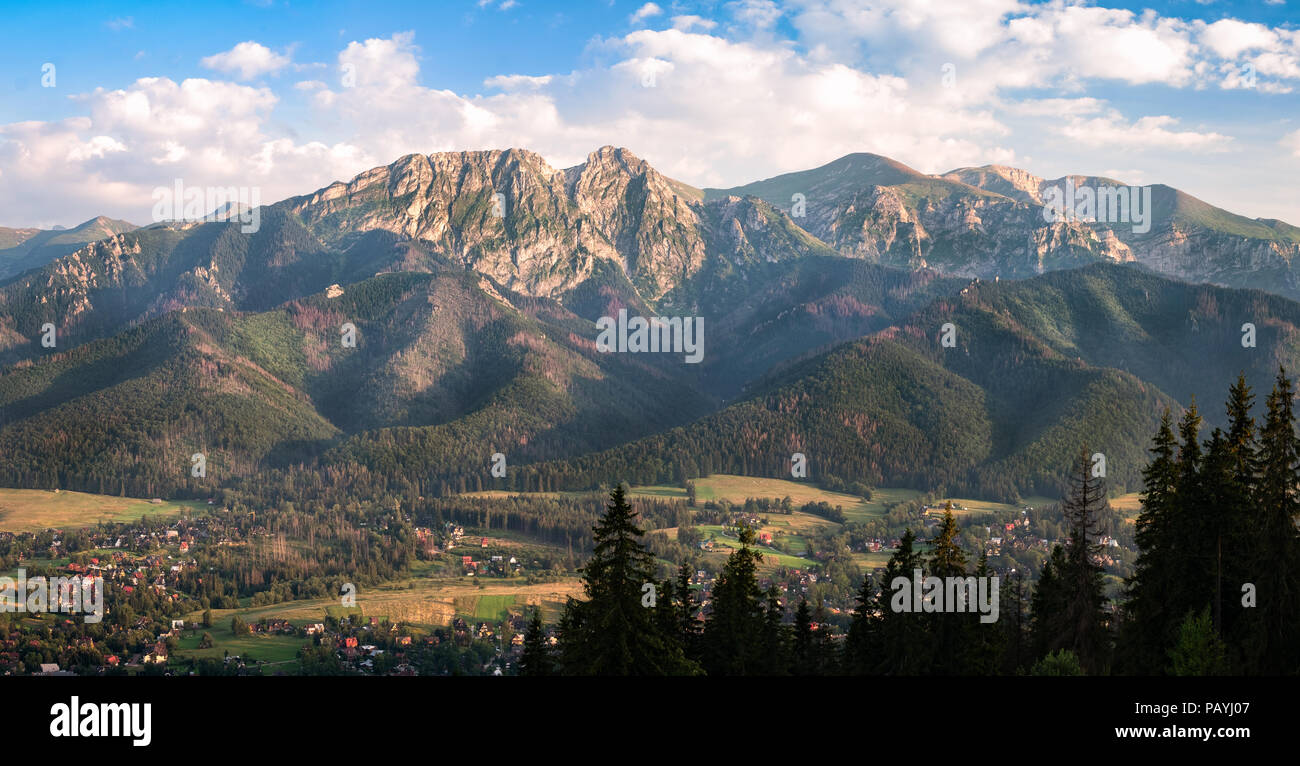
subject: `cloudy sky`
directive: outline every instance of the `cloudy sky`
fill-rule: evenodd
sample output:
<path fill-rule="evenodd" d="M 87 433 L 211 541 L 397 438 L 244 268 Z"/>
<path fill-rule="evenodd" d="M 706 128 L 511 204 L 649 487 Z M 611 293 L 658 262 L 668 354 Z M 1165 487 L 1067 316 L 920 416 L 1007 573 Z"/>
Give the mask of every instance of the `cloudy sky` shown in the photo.
<path fill-rule="evenodd" d="M 35 1 L 6 11 L 0 59 L 0 226 L 70 226 L 99 214 L 149 223 L 153 190 L 181 178 L 186 185 L 259 187 L 263 203 L 306 192 L 414 152 L 523 147 L 542 153 L 556 168 L 574 165 L 602 144 L 624 146 L 672 176 L 697 186 L 729 186 L 822 164 L 852 151 L 878 152 L 932 174 L 967 165 L 1008 164 L 1048 178 L 1073 173 L 1108 175 L 1134 184 L 1165 183 L 1244 215 L 1300 221 L 1300 0 L 1172 0 L 1142 4 L 1006 0 L 763 0 L 628 2 L 621 0 L 442 0 L 290 3 L 254 2 L 80 4 L 75 14 Z"/>

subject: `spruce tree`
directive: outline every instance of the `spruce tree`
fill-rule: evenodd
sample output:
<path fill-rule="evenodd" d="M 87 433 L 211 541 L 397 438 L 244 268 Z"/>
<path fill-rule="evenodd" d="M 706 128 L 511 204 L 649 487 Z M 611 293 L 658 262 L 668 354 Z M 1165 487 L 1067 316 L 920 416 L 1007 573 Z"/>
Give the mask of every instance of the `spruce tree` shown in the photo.
<path fill-rule="evenodd" d="M 690 586 L 692 573 L 691 568 L 687 563 L 682 563 L 679 568 L 677 583 L 674 590 L 676 617 L 676 631 L 678 642 L 687 658 L 696 663 L 700 662 L 700 652 L 701 624 L 698 618 L 699 606 L 695 599 Z"/>
<path fill-rule="evenodd" d="M 1032 654 L 1035 661 L 1043 659 L 1060 647 L 1069 645 L 1070 629 L 1065 619 L 1066 607 L 1065 583 L 1064 578 L 1068 565 L 1064 547 L 1058 544 L 1053 546 L 1048 558 L 1042 566 L 1032 597 L 1031 618 Z"/>
<path fill-rule="evenodd" d="M 1169 609 L 1169 596 L 1173 588 L 1175 546 L 1173 540 L 1175 515 L 1177 511 L 1175 493 L 1178 471 L 1176 456 L 1177 443 L 1173 433 L 1171 413 L 1166 408 L 1151 448 L 1152 459 L 1143 471 L 1144 489 L 1141 495 L 1141 512 L 1136 522 L 1135 538 L 1139 551 L 1133 574 L 1127 582 L 1127 601 L 1124 613 L 1123 635 L 1124 641 L 1123 666 L 1127 672 L 1146 673 L 1162 665 L 1164 651 L 1173 639 L 1175 614 Z"/>
<path fill-rule="evenodd" d="M 1174 493 L 1175 511 L 1171 518 L 1171 538 L 1174 551 L 1172 574 L 1169 584 L 1171 590 L 1165 594 L 1176 627 L 1189 609 L 1200 609 L 1203 594 L 1204 563 L 1197 554 L 1199 535 L 1203 532 L 1201 520 L 1208 505 L 1202 473 L 1205 457 L 1200 448 L 1199 431 L 1202 421 L 1194 400 L 1179 425 L 1180 448 L 1178 455 Z"/>
<path fill-rule="evenodd" d="M 1247 671 L 1270 675 L 1296 672 L 1300 646 L 1297 640 L 1296 614 L 1300 604 L 1300 566 L 1296 522 L 1300 517 L 1300 441 L 1296 437 L 1292 382 L 1281 369 L 1267 401 L 1267 411 L 1259 442 L 1259 473 L 1255 501 L 1256 512 L 1249 528 L 1255 538 L 1244 575 L 1251 578 L 1245 582 L 1254 586 L 1257 605 L 1250 614 L 1245 640 Z"/>
<path fill-rule="evenodd" d="M 544 634 L 540 607 L 535 610 L 526 630 L 523 649 L 519 662 L 520 676 L 547 676 L 554 674 L 554 660 L 549 647 L 546 643 Z"/>
<path fill-rule="evenodd" d="M 980 621 L 981 615 L 978 610 L 977 594 L 973 593 L 969 596 L 975 608 L 964 616 L 967 622 L 969 639 L 963 650 L 962 673 L 984 676 L 994 675 L 999 671 L 1006 637 L 1005 633 L 997 623 L 985 623 Z M 983 551 L 974 572 L 977 582 L 989 582 L 988 588 L 992 588 L 991 580 L 992 576 L 988 561 L 987 551 Z M 1001 609 L 1001 589 L 1004 585 L 1000 580 L 998 596 L 999 606 L 998 620 L 1008 619 Z"/>
<path fill-rule="evenodd" d="M 955 613 L 956 605 L 944 603 L 945 610 L 928 615 L 929 630 L 933 638 L 933 663 L 931 671 L 938 675 L 955 675 L 964 673 L 963 654 L 972 632 L 968 612 Z M 949 500 L 945 506 L 944 517 L 934 540 L 929 559 L 929 574 L 946 582 L 947 577 L 965 578 L 966 574 L 966 556 L 957 541 L 957 529 L 952 510 L 952 504 Z M 976 604 L 966 604 L 963 609 L 972 609 Z M 972 601 L 976 594 L 970 594 Z"/>
<path fill-rule="evenodd" d="M 873 618 L 874 626 L 870 632 L 872 652 L 876 659 L 874 670 L 876 674 L 891 675 L 923 675 L 931 668 L 932 641 L 928 633 L 925 614 L 895 609 L 893 585 L 895 578 L 902 577 L 911 580 L 916 569 L 923 569 L 922 555 L 914 549 L 915 536 L 908 528 L 887 563 L 876 600 L 876 607 L 879 617 Z"/>
<path fill-rule="evenodd" d="M 1096 674 L 1108 666 L 1110 646 L 1102 570 L 1097 560 L 1101 547 L 1095 540 L 1100 519 L 1107 508 L 1104 480 L 1092 474 L 1088 450 L 1084 448 L 1079 455 L 1078 470 L 1070 476 L 1070 490 L 1062 505 L 1062 512 L 1069 529 L 1069 540 L 1066 559 L 1067 567 L 1061 574 L 1064 585 L 1065 605 L 1065 623 L 1073 634 L 1070 643 L 1065 646 L 1074 650 L 1085 670 Z"/>
<path fill-rule="evenodd" d="M 998 625 L 1003 629 L 1001 670 L 1002 674 L 1013 675 L 1020 673 L 1030 663 L 1030 646 L 1028 608 L 1028 595 L 1023 572 L 1019 570 L 1014 570 L 1001 591 L 1007 595 L 1000 599 L 999 620 Z"/>
<path fill-rule="evenodd" d="M 1253 494 L 1259 471 L 1259 449 L 1254 418 L 1250 415 L 1255 397 L 1242 374 L 1237 380 L 1231 388 L 1226 406 L 1229 425 L 1226 438 L 1232 464 L 1230 482 L 1220 491 L 1220 506 L 1217 512 L 1216 547 L 1215 621 L 1218 634 L 1238 648 L 1244 643 L 1246 609 L 1242 608 L 1238 586 L 1249 578 L 1252 543 L 1256 539 L 1250 519 L 1255 512 Z M 1243 661 L 1237 649 L 1230 656 L 1231 665 L 1241 666 Z"/>
<path fill-rule="evenodd" d="M 819 601 L 818 606 L 814 613 L 814 619 L 817 626 L 813 633 L 811 670 L 813 675 L 822 676 L 840 675 L 839 652 L 833 636 L 833 627 L 828 620 L 824 601 Z"/>
<path fill-rule="evenodd" d="M 704 667 L 710 675 L 747 675 L 761 672 L 763 652 L 764 600 L 757 582 L 757 563 L 761 561 L 761 553 L 750 547 L 755 539 L 755 531 L 743 525 L 739 533 L 740 549 L 734 550 L 714 584 L 712 610 L 704 628 L 703 641 Z"/>
<path fill-rule="evenodd" d="M 793 664 L 793 674 L 797 676 L 811 676 L 816 674 L 816 666 L 814 654 L 814 639 L 812 627 L 812 614 L 806 598 L 802 598 L 796 611 L 794 623 Z"/>
<path fill-rule="evenodd" d="M 845 673 L 849 675 L 870 675 L 874 665 L 872 638 L 873 623 L 879 622 L 874 614 L 877 606 L 873 577 L 868 574 L 863 577 L 856 599 L 856 604 L 848 634 L 844 644 L 844 655 L 842 663 Z"/>
<path fill-rule="evenodd" d="M 642 606 L 643 585 L 654 582 L 655 561 L 639 540 L 645 532 L 636 526 L 636 514 L 627 500 L 624 488 L 620 485 L 611 491 L 607 512 L 593 530 L 594 548 L 590 559 L 583 569 L 584 600 L 569 599 L 559 625 L 562 669 L 566 675 L 645 675 L 690 674 L 698 672 L 698 667 L 686 659 L 675 635 L 664 635 L 653 609 Z"/>
<path fill-rule="evenodd" d="M 762 669 L 763 675 L 774 676 L 788 675 L 791 667 L 791 659 L 789 629 L 784 623 L 784 610 L 779 601 L 779 595 L 775 585 L 768 589 L 764 617 L 764 629 L 763 642 L 764 654 Z"/>

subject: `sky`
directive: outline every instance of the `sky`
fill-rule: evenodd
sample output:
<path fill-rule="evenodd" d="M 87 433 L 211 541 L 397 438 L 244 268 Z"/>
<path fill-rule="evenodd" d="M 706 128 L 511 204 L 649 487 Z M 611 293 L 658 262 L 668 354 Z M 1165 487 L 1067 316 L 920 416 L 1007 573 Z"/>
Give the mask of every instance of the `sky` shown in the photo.
<path fill-rule="evenodd" d="M 101 214 L 145 225 L 152 220 L 155 189 L 183 185 L 256 188 L 263 203 L 313 191 L 408 154 L 518 147 L 536 151 L 556 168 L 573 166 L 604 144 L 625 147 L 663 173 L 696 186 L 726 187 L 818 166 L 852 152 L 876 152 L 931 174 L 971 165 L 1004 164 L 1051 179 L 1067 174 L 1103 175 L 1132 184 L 1164 183 L 1245 216 L 1300 220 L 1300 0 L 1171 0 L 1149 3 L 995 0 L 758 0 L 631 2 L 620 0 L 474 0 L 330 2 L 80 3 L 64 9 L 53 3 L 4 1 L 0 45 L 0 226 L 71 226 Z"/>

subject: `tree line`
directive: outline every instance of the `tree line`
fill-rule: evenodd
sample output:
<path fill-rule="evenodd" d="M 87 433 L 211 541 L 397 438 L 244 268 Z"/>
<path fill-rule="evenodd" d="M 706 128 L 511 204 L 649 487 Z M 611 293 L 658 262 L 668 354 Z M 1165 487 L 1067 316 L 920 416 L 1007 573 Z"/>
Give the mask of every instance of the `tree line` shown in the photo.
<path fill-rule="evenodd" d="M 656 583 L 654 557 L 640 541 L 644 533 L 622 487 L 612 490 L 606 512 L 593 531 L 593 554 L 583 570 L 584 600 L 570 598 L 555 629 L 559 645 L 549 647 L 539 613 L 527 631 L 520 672 L 526 675 L 1080 675 L 1084 674 L 1289 675 L 1300 669 L 1300 634 L 1294 618 L 1300 602 L 1300 441 L 1296 436 L 1292 381 L 1280 370 L 1258 425 L 1251 413 L 1254 396 L 1242 375 L 1229 391 L 1227 430 L 1216 428 L 1202 441 L 1200 416 L 1194 404 L 1182 416 L 1175 435 L 1172 414 L 1166 409 L 1151 447 L 1137 525 L 1138 564 L 1115 598 L 1108 596 L 1100 562 L 1100 525 L 1108 510 L 1104 477 L 1096 472 L 1086 446 L 1072 464 L 1062 505 L 1066 539 L 1054 547 L 1037 581 L 1030 584 L 1023 571 L 1001 572 L 997 620 L 982 622 L 978 611 L 915 611 L 899 609 L 894 582 L 919 570 L 927 577 L 994 577 L 984 554 L 974 561 L 961 547 L 950 506 L 926 550 L 908 529 L 884 568 L 863 579 L 848 634 L 835 637 L 817 607 L 802 599 L 792 611 L 776 589 L 761 589 L 753 531 L 744 528 L 704 607 L 684 566 L 676 578 Z"/>

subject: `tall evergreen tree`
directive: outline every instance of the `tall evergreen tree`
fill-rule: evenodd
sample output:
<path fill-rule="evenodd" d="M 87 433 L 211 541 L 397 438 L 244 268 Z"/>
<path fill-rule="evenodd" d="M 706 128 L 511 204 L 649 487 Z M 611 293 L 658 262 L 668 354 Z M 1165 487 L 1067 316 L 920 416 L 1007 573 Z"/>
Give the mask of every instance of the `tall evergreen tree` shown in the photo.
<path fill-rule="evenodd" d="M 793 664 L 793 674 L 799 676 L 811 676 L 816 674 L 816 664 L 814 654 L 814 639 L 812 627 L 813 620 L 811 610 L 805 597 L 800 602 L 795 614 L 794 625 Z"/>
<path fill-rule="evenodd" d="M 784 610 L 779 601 L 778 592 L 775 585 L 768 589 L 764 617 L 764 631 L 763 640 L 764 654 L 762 669 L 763 675 L 776 676 L 788 675 L 791 665 L 791 657 L 789 629 L 784 623 Z"/>
<path fill-rule="evenodd" d="M 997 674 L 1000 668 L 1006 638 L 1005 631 L 996 623 L 985 623 L 980 621 L 981 615 L 977 608 L 964 616 L 968 624 L 968 633 L 970 637 L 963 651 L 962 673 L 984 676 Z M 992 588 L 992 575 L 988 560 L 987 551 L 982 552 L 974 573 L 977 581 L 990 583 L 987 587 Z M 1001 609 L 1001 591 L 1005 585 L 999 577 L 999 590 L 997 595 L 999 606 L 998 620 L 1008 619 Z M 975 601 L 978 595 L 972 594 L 970 598 Z"/>
<path fill-rule="evenodd" d="M 678 641 L 686 657 L 697 664 L 701 661 L 700 652 L 701 624 L 698 618 L 699 606 L 694 597 L 690 585 L 692 575 L 691 568 L 687 563 L 682 563 L 679 568 L 678 576 L 675 590 L 676 630 Z"/>
<path fill-rule="evenodd" d="M 526 630 L 523 649 L 519 662 L 520 675 L 527 676 L 546 676 L 554 674 L 554 659 L 550 650 L 545 641 L 540 607 L 535 610 Z"/>
<path fill-rule="evenodd" d="M 1057 545 L 1041 576 L 1034 604 L 1039 650 L 1045 654 L 1064 648 L 1073 651 L 1087 672 L 1097 673 L 1106 669 L 1109 661 L 1109 637 L 1101 566 L 1096 561 L 1101 546 L 1095 541 L 1101 516 L 1107 507 L 1103 479 L 1093 475 L 1089 453 L 1085 447 L 1069 477 L 1069 489 L 1060 507 L 1069 530 L 1068 544 L 1063 548 Z"/>
<path fill-rule="evenodd" d="M 1246 613 L 1240 602 L 1238 585 L 1249 580 L 1251 546 L 1255 536 L 1250 520 L 1255 510 L 1252 494 L 1259 474 L 1259 449 L 1254 418 L 1250 414 L 1255 397 L 1242 374 L 1231 388 L 1226 406 L 1229 425 L 1226 437 L 1227 446 L 1231 459 L 1231 477 L 1219 493 L 1219 506 L 1216 512 L 1215 543 L 1215 590 L 1214 621 L 1218 634 L 1238 648 L 1243 644 L 1242 638 L 1246 631 L 1244 620 Z M 1235 666 L 1243 666 L 1239 651 L 1233 651 L 1229 661 Z"/>
<path fill-rule="evenodd" d="M 1023 572 L 1017 569 L 1012 572 L 1001 592 L 1007 594 L 1005 598 L 1000 598 L 999 624 L 1003 629 L 1001 673 L 1014 676 L 1027 667 L 1031 661 L 1028 612 L 1028 595 Z"/>
<path fill-rule="evenodd" d="M 956 605 L 944 603 L 945 609 L 928 615 L 929 630 L 933 638 L 933 661 L 931 672 L 940 675 L 955 675 L 964 673 L 963 656 L 966 647 L 971 638 L 971 623 L 968 612 L 955 613 Z M 952 510 L 952 504 L 949 500 L 945 507 L 943 520 L 933 541 L 929 559 L 929 574 L 945 581 L 950 577 L 963 578 L 967 575 L 965 554 L 957 541 L 957 529 Z M 965 609 L 973 608 L 974 604 L 962 606 Z"/>
<path fill-rule="evenodd" d="M 1281 369 L 1267 401 L 1267 411 L 1259 442 L 1259 476 L 1255 499 L 1256 515 L 1250 527 L 1257 541 L 1250 552 L 1246 575 L 1254 575 L 1248 582 L 1255 587 L 1256 602 L 1245 638 L 1247 671 L 1271 675 L 1296 672 L 1299 652 L 1296 615 L 1300 606 L 1300 557 L 1296 523 L 1300 516 L 1300 442 L 1296 437 L 1293 407 L 1294 393 L 1291 381 Z"/>
<path fill-rule="evenodd" d="M 1067 560 L 1069 565 L 1066 578 L 1067 620 L 1073 631 L 1072 647 L 1084 668 L 1095 674 L 1108 666 L 1110 647 L 1102 568 L 1098 561 L 1101 545 L 1096 542 L 1100 520 L 1107 507 L 1104 479 L 1093 475 L 1088 449 L 1083 449 L 1079 457 L 1078 472 L 1071 477 L 1071 490 L 1062 506 L 1062 513 L 1070 531 Z"/>
<path fill-rule="evenodd" d="M 586 600 L 569 599 L 559 625 L 562 670 L 569 675 L 645 675 L 690 674 L 698 672 L 698 667 L 686 659 L 674 635 L 664 635 L 653 610 L 642 605 L 643 585 L 654 582 L 654 559 L 639 540 L 645 532 L 636 525 L 636 513 L 627 501 L 624 489 L 621 485 L 612 490 L 606 513 L 593 530 L 594 547 L 591 558 L 582 571 Z"/>
<path fill-rule="evenodd" d="M 816 627 L 813 633 L 811 670 L 813 675 L 822 676 L 832 676 L 839 675 L 841 671 L 839 660 L 839 650 L 833 637 L 833 626 L 829 623 L 824 601 L 819 601 L 818 606 L 814 613 L 814 619 Z"/>
<path fill-rule="evenodd" d="M 1135 538 L 1139 551 L 1133 574 L 1127 584 L 1128 598 L 1124 612 L 1123 636 L 1124 640 L 1123 667 L 1127 672 L 1147 673 L 1163 664 L 1163 651 L 1172 642 L 1176 617 L 1169 607 L 1169 595 L 1173 589 L 1175 546 L 1173 538 L 1174 519 L 1177 509 L 1175 490 L 1178 473 L 1176 454 L 1177 442 L 1173 433 L 1171 413 L 1166 408 L 1151 448 L 1152 460 L 1143 471 L 1144 489 L 1141 495 L 1141 512 L 1136 522 Z"/>
<path fill-rule="evenodd" d="M 876 658 L 875 673 L 886 675 L 923 675 L 930 670 L 932 643 L 929 638 L 924 614 L 895 609 L 895 592 L 892 588 L 895 578 L 913 579 L 915 569 L 923 569 L 923 557 L 914 548 L 915 536 L 908 528 L 887 563 L 876 602 L 876 609 L 880 616 L 874 619 L 875 624 L 870 632 L 872 653 Z"/>
<path fill-rule="evenodd" d="M 732 552 L 713 586 L 712 610 L 706 623 L 702 640 L 704 665 L 710 675 L 747 675 L 761 672 L 764 649 L 762 643 L 764 620 L 764 599 L 757 582 L 757 565 L 761 560 L 761 553 L 751 547 L 755 539 L 754 530 L 742 525 L 739 534 L 740 548 Z"/>
<path fill-rule="evenodd" d="M 879 621 L 876 615 L 877 603 L 873 577 L 868 574 L 863 577 L 856 599 L 856 604 L 848 634 L 844 643 L 842 666 L 847 675 L 868 675 L 872 673 L 875 661 L 873 654 L 872 637 L 873 625 Z"/>
<path fill-rule="evenodd" d="M 1052 549 L 1040 572 L 1032 597 L 1031 619 L 1032 653 L 1035 663 L 1069 643 L 1070 631 L 1065 619 L 1066 607 L 1065 583 L 1064 579 L 1068 564 L 1064 547 L 1057 543 Z"/>

